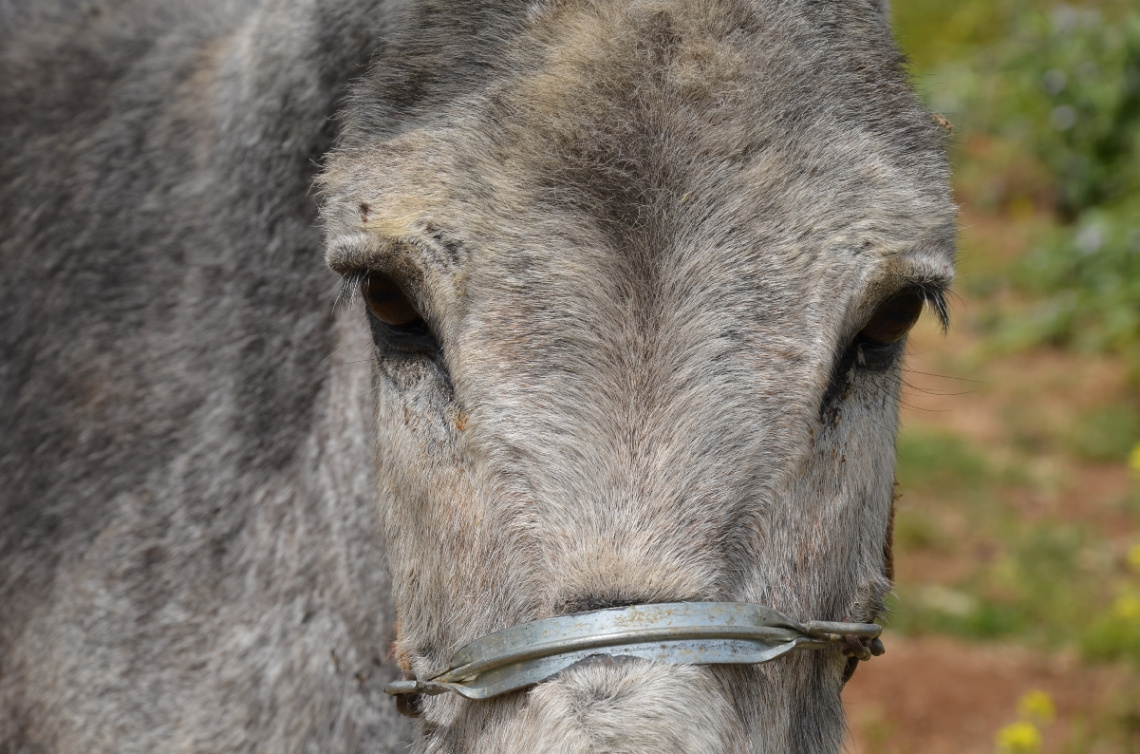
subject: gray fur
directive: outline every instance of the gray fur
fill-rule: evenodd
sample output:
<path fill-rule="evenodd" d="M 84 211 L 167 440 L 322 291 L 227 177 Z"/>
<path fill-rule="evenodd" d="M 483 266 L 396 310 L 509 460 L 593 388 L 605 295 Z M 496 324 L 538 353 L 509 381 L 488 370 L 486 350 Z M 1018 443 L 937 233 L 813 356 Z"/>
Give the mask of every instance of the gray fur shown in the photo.
<path fill-rule="evenodd" d="M 414 735 L 379 689 L 403 667 L 422 677 L 443 668 L 454 649 L 488 631 L 560 612 L 635 602 L 705 599 L 763 602 L 803 619 L 873 620 L 886 593 L 899 365 L 861 367 L 847 346 L 882 299 L 904 284 L 938 290 L 950 284 L 954 220 L 939 132 L 908 91 L 880 4 L 870 0 L 556 0 L 529 3 L 423 0 L 403 9 L 383 0 L 0 0 L 0 339 L 0 752 L 397 751 Z M 477 704 L 443 696 L 427 700 L 414 730 L 417 752 L 730 752 L 834 754 L 842 741 L 842 656 L 819 651 L 755 668 L 669 668 L 631 660 L 583 664 L 527 692 Z M 337 279 L 323 267 L 321 252 L 349 280 L 383 272 L 404 284 L 435 332 L 440 352 L 403 351 L 349 299 L 333 310 Z"/>

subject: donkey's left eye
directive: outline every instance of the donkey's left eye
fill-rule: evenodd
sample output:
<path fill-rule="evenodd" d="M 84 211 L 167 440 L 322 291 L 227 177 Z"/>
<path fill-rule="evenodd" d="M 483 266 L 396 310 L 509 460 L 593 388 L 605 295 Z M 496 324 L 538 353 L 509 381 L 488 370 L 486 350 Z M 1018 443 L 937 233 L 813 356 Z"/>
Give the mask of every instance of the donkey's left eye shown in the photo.
<path fill-rule="evenodd" d="M 908 289 L 894 295 L 879 306 L 872 317 L 855 339 L 858 344 L 874 347 L 890 346 L 904 338 L 917 321 L 922 311 L 925 301 L 925 294 L 920 289 Z"/>

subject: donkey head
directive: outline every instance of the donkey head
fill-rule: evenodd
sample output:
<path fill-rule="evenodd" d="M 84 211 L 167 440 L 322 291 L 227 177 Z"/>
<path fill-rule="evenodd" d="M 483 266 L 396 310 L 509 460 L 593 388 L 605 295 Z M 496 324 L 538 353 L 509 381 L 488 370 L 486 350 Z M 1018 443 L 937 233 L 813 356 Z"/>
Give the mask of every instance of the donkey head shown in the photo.
<path fill-rule="evenodd" d="M 544 617 L 617 605 L 694 600 L 760 602 L 798 619 L 873 621 L 888 591 L 895 427 L 904 335 L 926 302 L 943 317 L 942 293 L 950 283 L 955 219 L 940 136 L 911 93 L 881 11 L 869 0 L 579 0 L 477 5 L 442 1 L 418 9 L 357 89 L 344 121 L 344 136 L 323 177 L 329 261 L 362 296 L 374 339 L 378 488 L 401 627 L 396 653 L 410 676 L 427 679 L 445 668 L 454 650 L 489 632 Z M 836 752 L 844 735 L 840 694 L 848 658 L 832 650 L 789 656 L 763 666 L 678 666 L 618 659 L 576 665 L 532 689 L 477 703 L 446 694 L 420 701 L 421 751 Z"/>

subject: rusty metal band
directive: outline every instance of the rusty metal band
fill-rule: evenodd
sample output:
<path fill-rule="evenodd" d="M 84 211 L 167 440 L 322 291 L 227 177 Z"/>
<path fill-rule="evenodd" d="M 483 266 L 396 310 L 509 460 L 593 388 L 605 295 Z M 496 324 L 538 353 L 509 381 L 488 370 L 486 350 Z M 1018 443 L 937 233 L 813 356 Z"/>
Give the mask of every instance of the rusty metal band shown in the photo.
<path fill-rule="evenodd" d="M 877 639 L 883 630 L 877 624 L 816 621 L 799 623 L 771 608 L 757 604 L 725 602 L 694 602 L 640 605 L 591 611 L 537 620 L 488 634 L 461 648 L 451 659 L 448 669 L 426 680 L 397 681 L 383 688 L 390 695 L 456 693 L 470 699 L 485 699 L 536 684 L 591 656 L 631 657 L 679 665 L 762 664 L 800 648 L 821 648 L 837 643 Z"/>

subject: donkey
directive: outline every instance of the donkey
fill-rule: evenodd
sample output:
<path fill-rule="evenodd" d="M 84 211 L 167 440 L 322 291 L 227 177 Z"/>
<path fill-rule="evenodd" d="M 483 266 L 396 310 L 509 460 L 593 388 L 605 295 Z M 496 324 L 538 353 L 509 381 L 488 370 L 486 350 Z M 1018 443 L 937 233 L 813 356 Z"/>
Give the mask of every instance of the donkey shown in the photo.
<path fill-rule="evenodd" d="M 0 0 L 0 413 L 0 752 L 398 752 L 557 752 L 835 754 L 845 734 L 840 692 L 855 662 L 834 644 L 757 665 L 681 664 L 603 653 L 520 689 L 478 702 L 452 693 L 401 698 L 410 723 L 382 691 L 387 683 L 425 686 L 467 642 L 532 621 L 627 606 L 719 601 L 765 605 L 793 619 L 873 623 L 890 588 L 894 442 L 904 337 L 925 305 L 945 320 L 944 294 L 951 282 L 955 220 L 941 133 L 912 95 L 881 4 L 859 0 Z"/>

